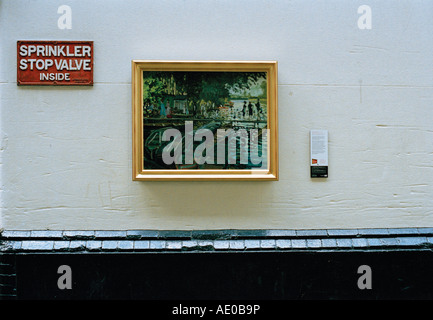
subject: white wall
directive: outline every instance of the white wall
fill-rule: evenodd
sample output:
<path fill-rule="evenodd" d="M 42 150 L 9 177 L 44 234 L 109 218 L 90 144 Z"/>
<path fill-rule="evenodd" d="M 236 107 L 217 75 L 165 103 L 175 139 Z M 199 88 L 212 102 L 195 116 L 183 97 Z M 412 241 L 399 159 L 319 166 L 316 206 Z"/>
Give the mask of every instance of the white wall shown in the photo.
<path fill-rule="evenodd" d="M 219 0 L 127 1 L 48 1 L 2 0 L 0 4 L 0 76 L 1 132 L 0 165 L 1 227 L 7 229 L 125 229 L 324 228 L 411 227 L 433 226 L 433 87 L 432 66 L 433 2 L 428 0 L 308 1 Z M 133 182 L 131 178 L 131 59 L 226 60 L 279 60 L 279 120 L 280 182 Z M 94 86 L 89 88 L 37 87 L 17 87 L 16 82 L 16 40 L 94 40 Z M 309 129 L 329 129 L 329 179 L 310 179 L 309 174 Z M 57 8 L 64 3 L 72 8 L 72 30 L 59 30 Z M 368 4 L 372 11 L 372 30 L 358 29 L 358 6 Z"/>

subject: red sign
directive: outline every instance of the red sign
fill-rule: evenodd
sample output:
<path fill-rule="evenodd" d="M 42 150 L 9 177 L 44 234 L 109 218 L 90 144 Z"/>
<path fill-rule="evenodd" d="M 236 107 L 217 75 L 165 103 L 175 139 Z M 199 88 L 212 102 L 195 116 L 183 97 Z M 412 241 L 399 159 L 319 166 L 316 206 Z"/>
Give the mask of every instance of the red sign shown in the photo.
<path fill-rule="evenodd" d="M 17 41 L 17 85 L 93 85 L 93 41 Z"/>

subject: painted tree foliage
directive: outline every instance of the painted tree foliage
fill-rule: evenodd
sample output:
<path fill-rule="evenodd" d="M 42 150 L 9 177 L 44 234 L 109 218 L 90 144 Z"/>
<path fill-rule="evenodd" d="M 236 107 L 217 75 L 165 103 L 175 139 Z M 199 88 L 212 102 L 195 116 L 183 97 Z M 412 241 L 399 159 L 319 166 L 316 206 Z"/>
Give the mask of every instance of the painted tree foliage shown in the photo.
<path fill-rule="evenodd" d="M 200 72 L 153 71 L 144 73 L 143 82 L 143 99 L 152 102 L 157 102 L 165 97 L 169 95 L 184 95 L 196 107 L 201 100 L 210 101 L 218 105 L 223 103 L 230 96 L 230 92 L 241 92 L 249 88 L 253 85 L 259 84 L 259 81 L 266 77 L 266 73 L 262 72 Z M 263 93 L 266 94 L 266 89 Z"/>

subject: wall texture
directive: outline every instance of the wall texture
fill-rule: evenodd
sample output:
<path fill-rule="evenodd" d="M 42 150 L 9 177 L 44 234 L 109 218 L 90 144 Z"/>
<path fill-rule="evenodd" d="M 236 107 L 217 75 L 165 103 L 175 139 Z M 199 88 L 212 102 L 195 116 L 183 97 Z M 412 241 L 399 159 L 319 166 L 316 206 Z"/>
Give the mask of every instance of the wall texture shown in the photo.
<path fill-rule="evenodd" d="M 64 230 L 147 229 L 292 229 L 433 227 L 433 79 L 431 75 L 433 44 L 433 2 L 427 1 L 274 1 L 193 1 L 104 1 L 104 5 L 97 1 L 6 1 L 0 1 L 0 101 L 1 105 L 0 186 L 0 228 L 15 230 L 44 229 Z M 131 163 L 131 59 L 228 60 L 277 60 L 279 64 L 279 144 L 280 181 L 273 182 L 133 182 Z M 16 83 L 16 40 L 94 40 L 94 86 L 88 88 L 18 87 Z M 329 178 L 313 180 L 309 176 L 309 129 L 329 129 Z M 72 29 L 59 30 L 57 8 L 65 3 L 72 8 Z M 360 29 L 358 7 L 368 3 L 372 12 L 372 29 Z"/>

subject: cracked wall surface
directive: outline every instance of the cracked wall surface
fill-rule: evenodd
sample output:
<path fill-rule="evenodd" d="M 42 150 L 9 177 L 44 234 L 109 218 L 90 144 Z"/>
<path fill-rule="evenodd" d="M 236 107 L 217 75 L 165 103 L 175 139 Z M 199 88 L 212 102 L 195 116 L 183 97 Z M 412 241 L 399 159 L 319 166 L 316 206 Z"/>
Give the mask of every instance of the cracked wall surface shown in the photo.
<path fill-rule="evenodd" d="M 62 3 L 47 1 L 6 1 L 0 5 L 0 68 L 0 171 L 0 228 L 11 230 L 97 230 L 162 229 L 183 230 L 206 229 L 305 229 L 433 227 L 433 80 L 431 76 L 432 22 L 433 2 L 369 2 L 373 16 L 372 30 L 360 30 L 357 25 L 358 5 L 350 2 L 282 1 L 108 1 L 102 8 L 97 1 L 70 1 L 73 22 L 71 30 L 59 30 L 57 9 Z M 131 59 L 188 60 L 278 60 L 278 100 L 280 181 L 274 182 L 133 182 L 131 178 L 132 147 L 131 80 Z M 16 44 L 17 40 L 94 40 L 94 85 L 90 87 L 18 87 L 16 83 Z M 311 179 L 309 175 L 309 133 L 310 129 L 327 129 L 329 133 L 329 179 Z"/>

